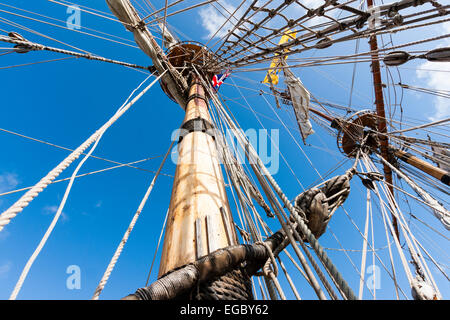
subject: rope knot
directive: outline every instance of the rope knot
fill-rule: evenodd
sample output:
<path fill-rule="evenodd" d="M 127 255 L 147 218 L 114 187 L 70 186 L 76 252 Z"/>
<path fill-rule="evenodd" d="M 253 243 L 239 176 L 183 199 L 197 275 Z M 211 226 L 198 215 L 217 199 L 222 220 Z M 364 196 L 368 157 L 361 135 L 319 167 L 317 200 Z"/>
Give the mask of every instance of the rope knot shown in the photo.
<path fill-rule="evenodd" d="M 350 180 L 354 173 L 353 167 L 343 175 L 337 176 L 325 182 L 321 188 L 315 187 L 311 188 L 300 194 L 294 199 L 294 205 L 297 210 L 305 213 L 306 217 L 305 221 L 308 227 L 317 239 L 326 231 L 327 224 L 338 207 L 344 203 L 350 192 Z M 303 241 L 307 242 L 306 237 Z"/>

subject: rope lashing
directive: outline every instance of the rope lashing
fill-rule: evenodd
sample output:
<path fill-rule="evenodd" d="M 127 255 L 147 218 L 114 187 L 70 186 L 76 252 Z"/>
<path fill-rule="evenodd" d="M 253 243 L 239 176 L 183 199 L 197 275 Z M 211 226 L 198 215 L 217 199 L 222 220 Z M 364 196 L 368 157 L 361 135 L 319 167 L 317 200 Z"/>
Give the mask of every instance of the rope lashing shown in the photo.
<path fill-rule="evenodd" d="M 236 228 L 239 232 L 243 240 L 247 242 L 250 242 L 251 238 L 250 233 L 241 228 L 235 223 L 235 226 Z"/>
<path fill-rule="evenodd" d="M 251 196 L 259 205 L 266 213 L 267 217 L 273 218 L 274 216 L 270 208 L 267 204 L 259 191 L 250 180 L 248 176 L 244 171 L 243 173 L 242 167 L 240 167 L 236 165 L 238 177 L 241 181 L 241 182 L 247 186 Z"/>
<path fill-rule="evenodd" d="M 347 198 L 350 192 L 350 180 L 354 173 L 347 172 L 346 174 L 337 176 L 325 182 L 325 183 L 321 188 L 313 187 L 298 195 L 294 200 L 294 204 L 296 208 L 302 210 L 306 215 L 307 225 L 316 238 L 318 238 L 325 233 L 328 224 L 334 212 Z M 305 238 L 304 242 L 308 242 Z"/>
<path fill-rule="evenodd" d="M 186 296 L 191 294 L 193 290 L 206 284 L 208 286 L 212 280 L 223 280 L 223 276 L 228 276 L 228 284 L 233 282 L 231 274 L 238 271 L 245 277 L 251 276 L 265 264 L 268 258 L 268 251 L 265 245 L 255 243 L 252 245 L 238 245 L 220 249 L 194 262 L 177 269 L 163 276 L 149 286 L 138 289 L 135 293 L 124 298 L 128 300 L 171 300 Z M 272 251 L 282 243 L 284 236 L 283 232 L 278 232 L 269 237 L 265 242 Z M 237 292 L 222 293 L 229 297 L 237 297 Z M 227 285 L 229 290 L 233 290 L 236 286 Z"/>
<path fill-rule="evenodd" d="M 267 249 L 268 258 L 266 262 L 262 268 L 262 271 L 255 274 L 257 276 L 263 276 L 266 283 L 267 288 L 269 295 L 272 300 L 278 300 L 277 292 L 276 287 L 280 285 L 277 280 L 278 272 L 278 266 L 274 255 L 272 250 L 269 245 L 264 242 L 260 241 L 256 244 L 261 244 Z M 284 301 L 286 299 L 283 293 L 282 297 Z M 282 294 L 281 288 L 277 291 Z M 272 263 L 273 268 L 269 268 Z"/>

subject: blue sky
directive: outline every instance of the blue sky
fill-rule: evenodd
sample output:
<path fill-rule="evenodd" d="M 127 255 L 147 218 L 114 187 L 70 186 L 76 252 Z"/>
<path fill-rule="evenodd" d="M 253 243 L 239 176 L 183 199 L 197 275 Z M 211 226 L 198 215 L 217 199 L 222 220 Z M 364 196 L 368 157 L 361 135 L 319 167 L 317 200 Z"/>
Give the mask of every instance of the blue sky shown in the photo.
<path fill-rule="evenodd" d="M 128 168 L 120 169 L 76 179 L 60 221 L 34 265 L 19 295 L 18 299 L 87 299 L 91 297 L 153 176 L 150 172 Z M 124 67 L 79 59 L 62 61 L 0 70 L 2 101 L 0 127 L 69 148 L 75 149 L 108 119 L 146 75 Z M 171 134 L 182 122 L 185 113 L 155 85 L 147 94 L 107 131 L 95 151 L 95 155 L 124 163 L 163 155 L 169 146 Z M 100 299 L 118 299 L 144 286 L 169 202 L 175 165 L 168 160 L 150 197 Z M 8 298 L 26 262 L 45 232 L 64 193 L 67 181 L 49 186 L 0 233 L 0 300 Z M 0 131 L 0 193 L 33 185 L 67 156 L 69 152 Z M 9 14 L 3 11 L 20 12 L 1 5 L 7 4 L 65 21 L 68 16 L 65 7 L 43 0 L 0 0 L 0 16 L 72 45 L 102 56 L 143 65 L 151 65 L 149 58 L 138 49 L 32 21 Z M 294 69 L 306 86 L 317 98 L 347 105 L 353 67 L 345 65 Z M 243 89 L 250 103 L 261 115 L 260 119 L 266 129 L 280 129 L 280 149 L 298 178 L 305 187 L 316 184 L 319 177 L 264 101 L 249 90 Z M 316 133 L 308 139 L 309 146 L 301 146 L 322 175 L 334 167 L 343 157 L 336 147 L 335 138 L 313 122 Z M 404 92 L 403 106 L 409 118 L 424 121 L 448 116 L 449 112 L 444 101 L 428 96 Z M 212 27 L 205 11 L 198 10 L 169 18 L 169 22 L 191 40 L 206 42 Z M 415 72 L 414 68 L 445 70 L 448 66 L 412 61 L 401 70 L 403 82 L 442 89 L 448 84 L 448 73 Z M 358 64 L 353 100 L 354 109 L 370 109 L 374 107 L 369 63 Z M 362 246 L 362 238 L 341 209 L 329 225 L 344 248 L 360 250 Z M 352 182 L 352 194 L 344 205 L 355 222 L 362 230 L 365 216 L 365 190 L 356 177 Z M 118 23 L 82 12 L 80 25 L 132 40 L 132 36 Z M 0 57 L 0 67 L 59 58 L 64 56 L 45 52 L 32 52 L 23 55 L 11 54 Z M 290 199 L 303 190 L 281 158 L 280 168 L 275 177 Z M 356 291 L 359 283 L 353 266 L 342 251 L 328 250 L 330 256 Z M 253 113 L 242 106 L 246 102 L 239 100 L 241 104 L 229 103 L 230 107 L 244 129 L 261 128 Z M 264 78 L 264 72 L 231 74 L 237 84 L 252 88 L 261 88 L 257 83 Z M 77 264 L 81 270 L 81 290 L 69 290 L 66 286 L 66 268 Z M 448 242 L 432 232 L 428 237 L 442 247 L 427 247 L 442 263 L 447 263 L 445 252 L 449 250 Z M 2 21 L 0 29 L 17 31 L 30 40 L 68 49 L 61 44 L 7 25 Z M 300 144 L 301 138 L 289 106 L 278 111 Z M 445 229 L 420 206 L 411 202 L 411 210 L 441 232 Z M 394 298 L 390 278 L 382 272 L 381 286 L 376 297 L 390 299 Z M 332 47 L 326 52 L 313 52 L 318 56 L 353 53 L 353 43 Z M 376 249 L 387 245 L 379 214 L 375 213 Z M 106 168 L 113 164 L 96 159 L 88 159 L 80 173 Z M 289 270 L 298 277 L 301 298 L 314 299 L 315 295 L 290 265 Z M 224 97 L 241 98 L 230 78 L 220 90 Z M 0 197 L 0 211 L 5 210 L 20 197 L 20 193 Z M 433 274 L 440 285 L 442 295 L 448 298 L 450 291 L 447 281 L 433 268 Z M 104 0 L 78 1 L 81 4 L 109 13 Z M 320 240 L 325 247 L 340 248 L 332 234 L 327 233 Z M 157 171 L 161 157 L 137 165 L 144 169 Z M 444 33 L 446 28 L 431 27 L 423 30 L 424 37 Z M 395 44 L 415 40 L 414 33 L 394 36 Z M 356 266 L 360 266 L 360 253 L 348 252 Z M 415 48 L 426 50 L 444 43 L 429 43 Z M 59 178 L 69 177 L 76 165 L 74 163 Z M 158 253 L 151 281 L 155 281 L 159 257 Z M 380 256 L 388 263 L 387 250 L 380 250 Z M 361 40 L 361 50 L 367 51 L 367 40 Z M 163 6 L 163 1 L 154 1 L 156 8 Z M 279 228 L 275 221 L 269 221 L 274 230 Z"/>

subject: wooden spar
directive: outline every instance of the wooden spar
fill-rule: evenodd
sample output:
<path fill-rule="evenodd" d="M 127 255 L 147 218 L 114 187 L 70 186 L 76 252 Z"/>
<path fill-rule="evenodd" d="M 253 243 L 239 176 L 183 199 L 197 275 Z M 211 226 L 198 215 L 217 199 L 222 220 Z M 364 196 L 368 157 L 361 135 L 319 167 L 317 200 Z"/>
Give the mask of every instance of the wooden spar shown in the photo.
<path fill-rule="evenodd" d="M 191 84 L 185 118 L 182 125 L 182 131 L 186 130 L 181 141 L 178 145 L 178 158 L 169 211 L 159 272 L 159 277 L 177 268 L 192 262 L 218 249 L 238 244 L 237 237 L 229 206 L 214 137 L 207 133 L 193 128 L 194 118 L 197 125 L 201 123 L 212 124 L 205 96 L 205 90 L 196 77 L 194 77 Z"/>
<path fill-rule="evenodd" d="M 381 156 L 387 161 L 389 162 L 388 149 L 389 143 L 387 133 L 384 99 L 383 94 L 381 75 L 378 51 L 378 44 L 376 35 L 371 36 L 369 41 L 371 52 L 372 61 L 371 66 L 372 70 L 375 98 L 376 110 L 378 117 L 377 126 L 378 124 L 378 131 L 382 135 L 379 135 Z M 391 197 L 394 197 L 393 181 L 392 176 L 392 171 L 389 166 L 383 164 L 383 169 L 385 177 Z M 392 215 L 392 223 L 398 238 L 399 233 L 398 228 L 397 219 Z M 373 6 L 373 0 L 367 0 L 367 5 L 370 10 Z M 373 21 L 368 23 L 374 23 Z"/>

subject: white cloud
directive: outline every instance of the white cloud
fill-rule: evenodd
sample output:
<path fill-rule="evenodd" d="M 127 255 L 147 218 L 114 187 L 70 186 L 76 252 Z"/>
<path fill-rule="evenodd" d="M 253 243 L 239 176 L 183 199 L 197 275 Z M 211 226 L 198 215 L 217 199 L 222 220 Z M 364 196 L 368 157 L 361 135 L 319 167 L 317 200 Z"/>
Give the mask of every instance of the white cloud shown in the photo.
<path fill-rule="evenodd" d="M 11 261 L 7 261 L 7 262 L 1 265 L 0 266 L 0 278 L 2 277 L 6 277 L 9 272 L 10 271 L 12 266 L 12 262 Z"/>
<path fill-rule="evenodd" d="M 102 200 L 100 200 L 95 204 L 95 208 L 100 208 L 102 205 Z"/>
<path fill-rule="evenodd" d="M 5 173 L 0 175 L 0 193 L 12 190 L 14 188 L 19 184 L 19 181 L 16 174 L 12 173 Z"/>
<path fill-rule="evenodd" d="M 446 62 L 430 62 L 428 61 L 418 66 L 416 73 L 418 78 L 423 80 L 426 88 L 437 90 L 448 90 L 448 85 L 450 82 L 450 63 Z M 441 97 L 434 97 L 434 113 L 429 118 L 429 120 L 434 121 L 450 116 L 450 108 L 448 99 Z M 450 23 L 445 23 L 442 27 L 442 34 L 450 33 Z M 450 46 L 450 40 L 446 39 L 435 47 L 441 47 Z M 445 72 L 430 71 L 431 70 L 449 71 Z"/>
<path fill-rule="evenodd" d="M 58 206 L 52 205 L 54 206 L 45 206 L 43 209 L 43 213 L 47 215 L 51 214 L 55 214 L 57 211 L 58 210 Z M 68 216 L 66 215 L 64 211 L 61 213 L 61 217 L 62 221 L 64 221 L 68 220 Z"/>

